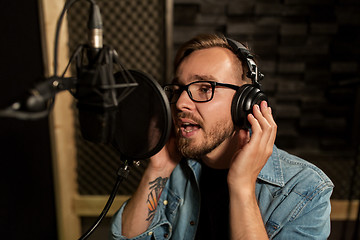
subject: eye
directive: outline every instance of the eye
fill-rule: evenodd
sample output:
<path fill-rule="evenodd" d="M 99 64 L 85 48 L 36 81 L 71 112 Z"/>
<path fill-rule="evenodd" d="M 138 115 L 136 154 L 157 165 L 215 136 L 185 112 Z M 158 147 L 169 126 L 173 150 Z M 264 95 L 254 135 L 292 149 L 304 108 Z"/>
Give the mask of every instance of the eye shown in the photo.
<path fill-rule="evenodd" d="M 202 84 L 198 86 L 198 91 L 201 93 L 209 93 L 213 90 L 212 89 L 210 84 Z"/>

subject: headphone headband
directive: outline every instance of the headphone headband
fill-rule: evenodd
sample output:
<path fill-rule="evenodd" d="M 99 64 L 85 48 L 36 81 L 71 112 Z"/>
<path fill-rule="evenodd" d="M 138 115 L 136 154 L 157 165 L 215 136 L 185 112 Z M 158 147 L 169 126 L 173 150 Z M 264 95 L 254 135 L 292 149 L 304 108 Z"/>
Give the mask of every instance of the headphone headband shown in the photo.
<path fill-rule="evenodd" d="M 236 92 L 233 98 L 231 107 L 231 111 L 232 119 L 235 125 L 243 129 L 247 129 L 251 128 L 251 125 L 247 119 L 248 114 L 253 112 L 252 111 L 254 104 L 259 104 L 263 101 L 268 101 L 267 97 L 260 89 L 260 85 L 259 80 L 262 80 L 264 76 L 258 69 L 253 56 L 247 48 L 242 44 L 232 39 L 227 38 L 227 41 L 234 53 L 242 62 L 246 62 L 248 69 L 247 76 L 252 80 L 252 84 L 243 84 Z"/>
<path fill-rule="evenodd" d="M 229 38 L 226 38 L 227 41 L 234 53 L 241 61 L 245 61 L 248 67 L 247 77 L 251 79 L 253 85 L 260 86 L 260 85 L 259 81 L 263 79 L 264 75 L 259 71 L 254 59 L 253 55 L 250 52 L 244 45 L 239 42 Z"/>

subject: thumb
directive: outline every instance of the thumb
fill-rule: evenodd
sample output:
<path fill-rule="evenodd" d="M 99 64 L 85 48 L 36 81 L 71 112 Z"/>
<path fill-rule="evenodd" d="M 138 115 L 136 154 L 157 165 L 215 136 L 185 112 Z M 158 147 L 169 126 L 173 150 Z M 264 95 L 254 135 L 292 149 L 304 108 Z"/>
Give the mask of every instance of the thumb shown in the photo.
<path fill-rule="evenodd" d="M 250 134 L 249 130 L 241 129 L 240 129 L 238 133 L 238 139 L 239 145 L 239 149 L 242 149 L 250 140 Z"/>

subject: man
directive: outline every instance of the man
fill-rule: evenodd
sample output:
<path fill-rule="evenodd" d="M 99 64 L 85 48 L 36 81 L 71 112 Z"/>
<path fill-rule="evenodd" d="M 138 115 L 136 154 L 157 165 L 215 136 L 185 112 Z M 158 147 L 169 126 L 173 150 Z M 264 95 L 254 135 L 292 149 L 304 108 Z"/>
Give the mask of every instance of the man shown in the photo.
<path fill-rule="evenodd" d="M 303 160 L 274 147 L 277 129 L 271 109 L 265 100 L 253 107 L 253 113 L 248 115 L 247 119 L 251 125 L 251 131 L 234 126 L 230 110 L 235 91 L 238 87 L 250 82 L 246 74 L 249 70 L 243 62 L 234 54 L 234 50 L 223 36 L 209 34 L 196 37 L 183 45 L 179 50 L 175 60 L 175 77 L 172 84 L 165 89 L 170 92 L 174 133 L 164 148 L 150 160 L 138 188 L 132 197 L 119 211 L 114 217 L 112 227 L 112 239 L 264 239 L 326 239 L 330 232 L 330 196 L 334 185 L 323 172 L 311 164 Z"/>

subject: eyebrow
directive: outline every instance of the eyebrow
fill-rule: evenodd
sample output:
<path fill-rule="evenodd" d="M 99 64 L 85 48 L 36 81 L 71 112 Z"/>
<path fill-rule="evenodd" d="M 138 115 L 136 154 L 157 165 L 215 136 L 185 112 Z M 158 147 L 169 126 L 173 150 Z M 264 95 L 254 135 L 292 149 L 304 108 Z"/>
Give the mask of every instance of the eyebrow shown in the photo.
<path fill-rule="evenodd" d="M 216 78 L 211 75 L 194 75 L 194 76 L 193 78 L 197 80 L 212 81 L 217 80 Z"/>
<path fill-rule="evenodd" d="M 191 78 L 192 81 L 217 81 L 217 80 L 214 76 L 210 75 L 201 75 L 195 74 L 197 75 L 193 75 Z M 175 77 L 174 79 L 173 77 L 172 84 L 179 84 L 179 77 Z"/>

